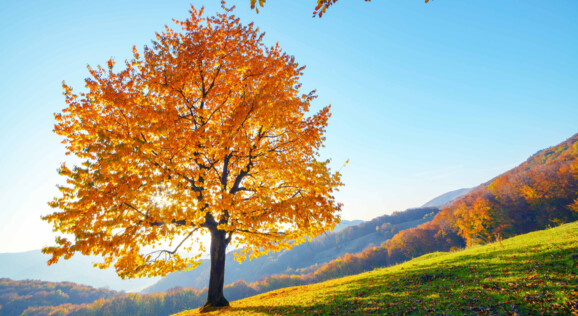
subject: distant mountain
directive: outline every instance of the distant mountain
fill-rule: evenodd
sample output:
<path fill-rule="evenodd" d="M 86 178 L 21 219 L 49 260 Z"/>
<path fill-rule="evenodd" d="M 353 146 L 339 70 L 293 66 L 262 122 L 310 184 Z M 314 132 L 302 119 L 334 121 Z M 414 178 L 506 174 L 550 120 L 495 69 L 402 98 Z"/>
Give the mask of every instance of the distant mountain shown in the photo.
<path fill-rule="evenodd" d="M 342 219 L 340 223 L 337 225 L 336 226 L 332 232 L 333 233 L 339 232 L 340 231 L 348 227 L 358 225 L 364 222 L 365 221 L 359 220 L 348 220 Z"/>
<path fill-rule="evenodd" d="M 93 267 L 93 262 L 98 262 L 97 258 L 84 256 L 78 254 L 67 260 L 62 259 L 56 264 L 48 266 L 47 262 L 50 257 L 44 254 L 39 250 L 17 253 L 0 253 L 0 278 L 9 278 L 15 280 L 38 280 L 56 282 L 61 282 L 65 281 L 89 285 L 98 288 L 108 288 L 120 291 L 139 291 L 154 283 L 159 278 L 123 280 L 111 269 L 103 270 Z"/>
<path fill-rule="evenodd" d="M 228 253 L 226 261 L 225 285 L 241 280 L 251 283 L 270 275 L 283 274 L 300 274 L 306 268 L 325 263 L 348 253 L 358 253 L 369 247 L 377 246 L 389 239 L 399 230 L 417 226 L 430 220 L 440 211 L 436 208 L 423 208 L 409 210 L 379 217 L 370 221 L 347 227 L 318 237 L 312 241 L 294 247 L 290 250 L 286 250 L 257 258 L 250 261 L 245 261 L 240 264 L 233 260 L 233 252 Z M 175 287 L 194 287 L 200 289 L 208 285 L 210 266 L 208 260 L 203 260 L 200 266 L 190 271 L 173 273 L 162 279 L 152 286 L 146 289 L 142 293 L 162 292 Z M 340 227 L 361 221 L 349 221 L 343 220 Z"/>
<path fill-rule="evenodd" d="M 464 188 L 452 191 L 451 191 L 441 195 L 433 199 L 421 206 L 422 207 L 431 207 L 444 208 L 445 206 L 449 206 L 452 202 L 466 194 L 472 190 L 472 188 Z"/>

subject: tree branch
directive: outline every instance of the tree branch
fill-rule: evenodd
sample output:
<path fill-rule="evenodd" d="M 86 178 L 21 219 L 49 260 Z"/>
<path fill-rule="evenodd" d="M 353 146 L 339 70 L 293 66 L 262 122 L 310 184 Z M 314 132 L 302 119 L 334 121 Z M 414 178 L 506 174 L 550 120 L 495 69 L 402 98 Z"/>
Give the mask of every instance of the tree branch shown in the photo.
<path fill-rule="evenodd" d="M 230 232 L 229 232 L 225 240 L 225 243 L 228 245 L 231 241 L 233 233 L 232 231 Z"/>
<path fill-rule="evenodd" d="M 260 232 L 250 231 L 246 230 L 236 229 L 235 232 L 239 232 L 255 234 L 269 236 L 275 236 L 279 237 L 285 235 L 285 232 L 270 232 L 266 233 Z"/>
<path fill-rule="evenodd" d="M 122 202 L 121 205 L 123 205 L 123 204 L 132 209 L 138 213 L 146 218 L 149 216 L 147 215 L 135 207 L 128 203 L 124 202 Z"/>
<path fill-rule="evenodd" d="M 229 162 L 233 154 L 234 153 L 230 153 L 226 156 L 225 157 L 223 163 L 223 169 L 221 177 L 221 183 L 223 186 L 223 190 L 227 190 L 228 175 L 229 173 L 228 168 Z"/>
<path fill-rule="evenodd" d="M 185 236 L 181 242 L 177 245 L 175 249 L 171 251 L 167 250 L 161 250 L 153 251 L 147 254 L 147 256 L 157 253 L 158 253 L 157 257 L 151 262 L 153 262 L 159 259 L 159 257 L 163 254 L 167 254 L 170 256 L 176 253 L 178 250 L 188 238 L 200 228 L 198 227 L 194 229 L 191 232 Z"/>
<path fill-rule="evenodd" d="M 250 170 L 253 166 L 253 159 L 258 157 L 260 155 L 253 155 L 253 150 L 255 150 L 261 139 L 263 139 L 265 132 L 262 131 L 262 126 L 259 130 L 255 144 L 252 146 L 248 157 L 249 161 L 243 171 L 242 169 L 235 179 L 234 184 L 229 193 L 232 194 L 236 193 L 236 192 L 240 191 L 240 187 L 241 183 L 245 176 L 249 175 Z"/>
<path fill-rule="evenodd" d="M 200 187 L 196 186 L 195 181 L 192 179 L 180 173 L 177 173 L 177 175 L 181 177 L 187 181 L 191 186 L 191 190 L 192 190 L 196 192 L 203 193 L 201 192 L 205 190 L 203 187 Z"/>

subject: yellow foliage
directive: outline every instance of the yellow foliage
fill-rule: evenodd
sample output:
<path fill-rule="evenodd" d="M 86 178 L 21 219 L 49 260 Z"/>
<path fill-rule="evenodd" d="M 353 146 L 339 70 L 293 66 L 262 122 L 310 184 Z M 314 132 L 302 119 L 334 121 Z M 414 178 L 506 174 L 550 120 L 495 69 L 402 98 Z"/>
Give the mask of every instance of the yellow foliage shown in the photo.
<path fill-rule="evenodd" d="M 205 248 L 198 236 L 203 233 L 225 232 L 227 243 L 244 246 L 240 259 L 286 248 L 331 229 L 339 222 L 340 205 L 332 195 L 341 184 L 339 172 L 331 172 L 327 162 L 317 160 L 330 112 L 329 105 L 316 113 L 308 112 L 315 93 L 301 94 L 299 81 L 304 68 L 277 46 L 269 47 L 262 43 L 263 34 L 253 24 L 243 25 L 229 11 L 210 18 L 192 6 L 190 19 L 176 22 L 182 33 L 168 28 L 157 36 L 153 45 L 140 52 L 133 48 L 134 59 L 124 62 L 124 69 L 116 71 L 114 60 L 107 61 L 107 67 L 88 68 L 92 78 L 86 79 L 86 92 L 75 93 L 70 86 L 63 84 L 67 107 L 56 115 L 55 132 L 62 137 L 67 151 L 85 162 L 70 169 L 64 162 L 58 172 L 66 178 L 67 185 L 60 188 L 61 195 L 49 203 L 57 211 L 42 218 L 67 237 L 56 238 L 56 246 L 44 248 L 44 252 L 52 255 L 51 264 L 75 253 L 104 256 L 100 269 L 113 265 L 122 277 L 158 276 L 199 264 L 199 257 L 178 256 L 176 252 L 181 246 L 188 250 L 195 244 L 201 252 Z M 150 251 L 150 247 L 174 240 L 180 240 L 173 251 Z"/>

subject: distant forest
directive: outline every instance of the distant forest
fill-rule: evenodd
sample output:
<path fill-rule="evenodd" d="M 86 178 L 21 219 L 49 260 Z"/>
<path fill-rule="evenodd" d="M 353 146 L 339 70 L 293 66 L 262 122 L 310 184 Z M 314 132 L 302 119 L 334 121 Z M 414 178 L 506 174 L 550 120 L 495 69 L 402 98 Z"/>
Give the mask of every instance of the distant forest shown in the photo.
<path fill-rule="evenodd" d="M 28 280 L 22 281 L 14 281 L 3 277 L 0 281 L 0 315 L 19 315 L 25 310 L 30 307 L 50 305 L 54 306 L 64 304 L 80 304 L 91 303 L 99 299 L 107 299 L 119 295 L 118 292 L 102 289 L 96 289 L 92 287 L 80 285 L 70 282 L 60 282 L 58 283 Z"/>

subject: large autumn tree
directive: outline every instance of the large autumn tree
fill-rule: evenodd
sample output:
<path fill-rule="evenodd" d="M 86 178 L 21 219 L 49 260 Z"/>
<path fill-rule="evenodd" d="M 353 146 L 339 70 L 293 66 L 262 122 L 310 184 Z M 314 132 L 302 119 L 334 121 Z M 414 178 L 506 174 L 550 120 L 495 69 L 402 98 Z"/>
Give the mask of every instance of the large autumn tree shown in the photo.
<path fill-rule="evenodd" d="M 341 185 L 339 173 L 330 171 L 327 161 L 318 161 L 318 151 L 322 145 L 330 108 L 326 106 L 314 114 L 309 111 L 315 93 L 301 94 L 299 81 L 304 67 L 300 66 L 277 45 L 270 47 L 263 43 L 263 34 L 251 24 L 244 25 L 227 9 L 211 18 L 193 7 L 188 20 L 175 23 L 183 29 L 178 32 L 169 28 L 156 35 L 156 41 L 140 53 L 133 47 L 134 59 L 125 62 L 121 70 L 116 70 L 114 61 L 109 59 L 107 67 L 90 68 L 85 91 L 77 93 L 64 83 L 67 108 L 56 116 L 55 132 L 62 137 L 68 151 L 82 163 L 70 168 L 64 162 L 58 172 L 66 178 L 66 185 L 59 187 L 62 194 L 49 204 L 57 211 L 44 217 L 60 233 L 55 246 L 44 248 L 44 252 L 52 255 L 50 264 L 79 253 L 104 257 L 100 268 L 114 267 L 121 277 L 163 276 L 173 271 L 193 268 L 199 264 L 199 255 L 179 255 L 179 251 L 198 253 L 205 251 L 203 234 L 210 235 L 211 272 L 206 307 L 229 305 L 223 294 L 225 252 L 228 245 L 243 246 L 238 261 L 293 246 L 332 228 L 338 223 L 340 206 L 332 194 Z"/>

